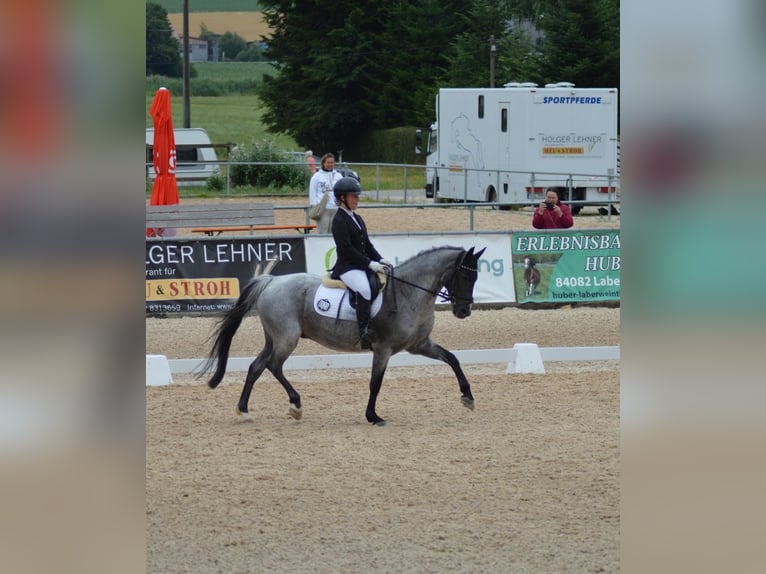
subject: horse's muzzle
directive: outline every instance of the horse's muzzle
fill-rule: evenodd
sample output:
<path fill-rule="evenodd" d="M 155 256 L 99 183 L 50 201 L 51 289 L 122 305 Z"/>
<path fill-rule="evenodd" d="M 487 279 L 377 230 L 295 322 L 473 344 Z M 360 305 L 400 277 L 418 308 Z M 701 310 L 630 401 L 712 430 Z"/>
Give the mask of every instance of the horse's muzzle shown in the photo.
<path fill-rule="evenodd" d="M 453 313 L 458 319 L 463 319 L 471 315 L 471 309 L 470 305 L 458 305 L 453 307 Z"/>

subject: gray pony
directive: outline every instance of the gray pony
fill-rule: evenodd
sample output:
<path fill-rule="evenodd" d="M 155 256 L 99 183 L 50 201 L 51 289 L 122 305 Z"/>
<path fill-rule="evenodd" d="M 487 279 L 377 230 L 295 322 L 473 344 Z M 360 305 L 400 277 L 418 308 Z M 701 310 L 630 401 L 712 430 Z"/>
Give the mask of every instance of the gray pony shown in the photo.
<path fill-rule="evenodd" d="M 484 251 L 447 246 L 423 251 L 390 271 L 380 310 L 371 321 L 378 338 L 372 345 L 373 358 L 366 418 L 371 424 L 382 425 L 386 423 L 376 412 L 376 402 L 390 357 L 394 354 L 403 351 L 442 361 L 451 367 L 458 381 L 462 404 L 470 409 L 474 409 L 474 401 L 469 384 L 455 355 L 430 339 L 434 323 L 436 298 L 451 302 L 454 316 L 462 319 L 470 316 L 479 259 Z M 249 368 L 237 409 L 242 418 L 249 419 L 248 404 L 253 385 L 267 368 L 282 385 L 289 397 L 289 415 L 298 420 L 302 415 L 300 396 L 283 374 L 283 364 L 295 349 L 301 338 L 308 338 L 334 350 L 362 352 L 356 320 L 341 320 L 319 314 L 314 308 L 314 295 L 321 283 L 320 276 L 304 273 L 278 276 L 264 275 L 256 277 L 247 283 L 234 306 L 224 315 L 213 334 L 215 340 L 209 357 L 200 374 L 208 372 L 215 366 L 215 371 L 207 383 L 213 389 L 224 379 L 232 340 L 244 317 L 253 309 L 258 313 L 265 336 L 265 345 Z"/>

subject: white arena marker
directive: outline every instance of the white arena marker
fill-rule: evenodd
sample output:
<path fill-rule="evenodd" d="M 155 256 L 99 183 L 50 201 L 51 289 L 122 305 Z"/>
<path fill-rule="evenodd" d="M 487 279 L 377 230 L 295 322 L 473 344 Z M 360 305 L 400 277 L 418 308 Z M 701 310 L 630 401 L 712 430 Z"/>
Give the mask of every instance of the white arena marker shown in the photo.
<path fill-rule="evenodd" d="M 146 386 L 163 386 L 173 384 L 173 381 L 168 360 L 165 355 L 146 355 Z"/>
<path fill-rule="evenodd" d="M 537 345 L 532 343 L 515 343 L 512 352 L 512 357 L 506 369 L 506 373 L 545 373 L 541 355 Z"/>

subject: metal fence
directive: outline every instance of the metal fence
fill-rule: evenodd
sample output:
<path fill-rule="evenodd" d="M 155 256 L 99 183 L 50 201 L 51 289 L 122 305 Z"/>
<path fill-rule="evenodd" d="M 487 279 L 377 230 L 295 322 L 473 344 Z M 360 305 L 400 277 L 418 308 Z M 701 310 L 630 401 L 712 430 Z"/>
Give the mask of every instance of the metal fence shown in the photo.
<path fill-rule="evenodd" d="M 337 162 L 336 168 L 346 167 L 357 170 L 363 167 L 373 167 L 375 172 L 374 181 L 368 182 L 364 177 L 362 183 L 365 196 L 372 198 L 376 201 L 399 202 L 406 204 L 417 202 L 418 208 L 433 200 L 435 206 L 459 205 L 461 201 L 469 207 L 477 205 L 505 209 L 535 205 L 540 202 L 540 196 L 527 193 L 525 198 L 515 201 L 483 201 L 473 204 L 468 201 L 468 187 L 471 173 L 486 174 L 484 180 L 494 179 L 498 190 L 501 186 L 501 179 L 511 175 L 523 175 L 528 182 L 528 187 L 532 189 L 540 189 L 553 184 L 568 190 L 567 197 L 572 198 L 572 192 L 576 187 L 575 180 L 593 179 L 591 185 L 606 187 L 610 190 L 601 201 L 566 199 L 566 203 L 572 206 L 585 205 L 605 205 L 612 214 L 612 206 L 620 203 L 621 194 L 619 173 L 614 175 L 575 173 L 537 172 L 465 168 L 461 170 L 463 181 L 463 197 L 453 200 L 459 203 L 438 203 L 437 198 L 431 199 L 426 197 L 425 188 L 425 175 L 427 167 L 420 164 L 355 163 Z M 232 194 L 230 166 L 258 166 L 291 165 L 301 169 L 307 167 L 304 161 L 288 162 L 260 162 L 221 160 L 206 160 L 194 162 L 178 162 L 178 167 L 188 166 L 215 165 L 219 167 L 218 173 L 226 182 L 222 193 L 227 196 Z M 177 175 L 179 184 L 204 184 L 205 180 L 198 178 L 184 179 L 181 171 Z M 152 163 L 146 163 L 147 177 L 151 175 Z M 382 173 L 387 173 L 386 184 L 382 184 Z M 438 167 L 439 172 L 448 172 L 448 167 Z M 395 177 L 390 176 L 392 171 L 396 172 Z M 398 182 L 392 187 L 391 180 Z"/>

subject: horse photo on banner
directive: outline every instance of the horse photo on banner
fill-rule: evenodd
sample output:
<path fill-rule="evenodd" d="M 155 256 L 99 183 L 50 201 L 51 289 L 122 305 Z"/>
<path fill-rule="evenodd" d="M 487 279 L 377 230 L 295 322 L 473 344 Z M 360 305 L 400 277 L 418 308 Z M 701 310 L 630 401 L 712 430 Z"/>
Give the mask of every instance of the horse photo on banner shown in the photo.
<path fill-rule="evenodd" d="M 179 203 L 179 197 L 176 178 L 176 149 L 172 116 L 170 91 L 162 86 L 156 93 L 150 108 L 150 113 L 154 122 L 154 131 L 152 147 L 152 161 L 155 174 L 150 201 L 150 205 L 174 205 Z M 163 236 L 168 237 L 175 236 L 175 229 L 148 228 L 146 232 L 147 237 Z"/>

